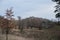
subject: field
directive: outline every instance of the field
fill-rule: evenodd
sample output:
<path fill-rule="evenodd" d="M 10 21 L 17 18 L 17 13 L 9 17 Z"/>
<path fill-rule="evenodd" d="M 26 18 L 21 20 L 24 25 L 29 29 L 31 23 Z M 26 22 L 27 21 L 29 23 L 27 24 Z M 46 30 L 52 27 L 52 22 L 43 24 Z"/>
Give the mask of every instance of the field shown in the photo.
<path fill-rule="evenodd" d="M 60 27 L 58 26 L 55 27 L 47 29 L 40 30 L 36 29 L 32 28 L 34 29 L 24 29 L 22 33 L 14 31 L 13 33 L 8 34 L 8 40 L 60 40 Z M 6 39 L 6 35 L 5 34 L 1 34 L 0 32 L 0 40 L 5 40 Z"/>
<path fill-rule="evenodd" d="M 30 38 L 26 38 L 13 35 L 8 34 L 10 35 L 8 35 L 8 40 L 33 40 Z M 3 35 L 0 34 L 0 40 L 6 40 L 6 35 L 5 34 Z"/>

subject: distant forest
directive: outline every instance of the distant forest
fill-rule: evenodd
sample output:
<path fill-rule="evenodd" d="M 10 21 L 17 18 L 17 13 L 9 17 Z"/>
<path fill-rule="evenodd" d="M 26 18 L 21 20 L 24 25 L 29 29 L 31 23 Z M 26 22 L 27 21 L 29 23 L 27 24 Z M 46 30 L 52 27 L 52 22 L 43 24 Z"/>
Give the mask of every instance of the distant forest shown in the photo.
<path fill-rule="evenodd" d="M 50 28 L 54 26 L 55 24 L 56 23 L 50 20 L 41 18 L 35 17 L 34 18 L 33 16 L 28 18 L 22 19 L 20 18 L 22 17 L 18 17 L 18 20 L 17 20 L 13 18 L 10 19 L 12 20 L 8 20 L 10 22 L 8 24 L 10 28 L 19 28 L 23 26 L 23 28 L 35 28 L 33 27 L 38 28 L 39 28 L 39 30 L 43 28 Z M 7 23 L 7 19 L 2 16 L 0 16 L 0 27 L 7 27 Z"/>

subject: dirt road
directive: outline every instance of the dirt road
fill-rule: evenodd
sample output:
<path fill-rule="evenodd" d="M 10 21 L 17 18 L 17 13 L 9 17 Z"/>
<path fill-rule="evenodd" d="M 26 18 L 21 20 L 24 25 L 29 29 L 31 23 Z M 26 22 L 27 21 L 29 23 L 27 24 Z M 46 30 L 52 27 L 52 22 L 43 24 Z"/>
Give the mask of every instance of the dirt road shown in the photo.
<path fill-rule="evenodd" d="M 34 40 L 31 38 L 27 38 L 18 36 L 12 35 L 8 35 L 8 40 Z M 6 40 L 6 35 L 1 35 L 0 33 L 0 40 Z"/>

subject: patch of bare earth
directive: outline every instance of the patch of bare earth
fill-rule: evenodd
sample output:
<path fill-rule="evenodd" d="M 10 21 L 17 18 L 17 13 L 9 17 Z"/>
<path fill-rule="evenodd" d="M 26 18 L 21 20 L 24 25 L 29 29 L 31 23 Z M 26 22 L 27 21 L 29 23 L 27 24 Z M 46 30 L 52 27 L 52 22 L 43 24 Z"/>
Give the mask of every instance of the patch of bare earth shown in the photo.
<path fill-rule="evenodd" d="M 9 34 L 8 36 L 8 40 L 34 40 L 31 38 L 26 38 L 19 36 L 11 35 Z M 6 35 L 4 34 L 2 34 L 4 35 L 0 34 L 0 40 L 6 40 Z"/>

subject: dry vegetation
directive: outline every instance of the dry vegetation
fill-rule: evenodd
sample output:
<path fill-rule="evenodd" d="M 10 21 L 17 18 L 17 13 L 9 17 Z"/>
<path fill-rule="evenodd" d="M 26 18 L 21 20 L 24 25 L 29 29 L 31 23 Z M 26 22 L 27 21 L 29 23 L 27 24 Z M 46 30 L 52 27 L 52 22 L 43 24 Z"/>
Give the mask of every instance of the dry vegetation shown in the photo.
<path fill-rule="evenodd" d="M 60 40 L 60 31 L 59 26 L 57 26 L 52 28 L 40 30 L 36 29 L 38 28 L 28 29 L 24 29 L 22 33 L 21 33 L 18 31 L 19 32 L 15 31 L 13 32 L 8 35 L 9 38 L 7 39 L 12 40 Z M 3 36 L 0 32 L 0 40 L 5 40 L 6 36 L 4 33 Z"/>
<path fill-rule="evenodd" d="M 26 30 L 26 33 L 25 31 L 24 36 L 30 38 L 34 38 L 34 40 L 60 40 L 60 31 L 54 30 L 28 30 L 30 31 Z"/>

